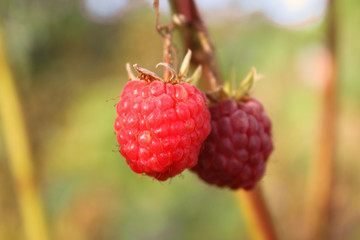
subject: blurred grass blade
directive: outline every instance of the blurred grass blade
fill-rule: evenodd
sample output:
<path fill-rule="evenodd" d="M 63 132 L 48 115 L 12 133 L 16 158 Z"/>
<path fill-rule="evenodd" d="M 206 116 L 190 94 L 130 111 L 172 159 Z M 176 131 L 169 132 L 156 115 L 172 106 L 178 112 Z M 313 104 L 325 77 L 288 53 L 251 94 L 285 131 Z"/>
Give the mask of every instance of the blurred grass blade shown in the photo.
<path fill-rule="evenodd" d="M 312 169 L 309 175 L 308 186 L 308 197 L 306 217 L 305 221 L 307 233 L 309 239 L 329 239 L 331 226 L 331 209 L 332 193 L 334 188 L 334 184 L 333 180 L 335 167 L 334 163 L 336 154 L 335 151 L 337 143 L 336 135 L 337 111 L 338 100 L 337 91 L 338 79 L 337 42 L 337 9 L 334 1 L 330 0 L 329 3 L 327 17 L 327 26 L 326 30 L 327 38 L 327 48 L 329 52 L 330 59 L 328 69 L 329 74 L 320 93 L 322 98 L 319 128 L 319 136 L 318 136 L 314 158 L 311 165 Z"/>
<path fill-rule="evenodd" d="M 47 240 L 48 236 L 43 211 L 38 192 L 34 182 L 34 172 L 28 139 L 25 127 L 23 115 L 21 111 L 21 105 L 17 94 L 15 85 L 6 59 L 3 42 L 1 28 L 0 24 L 0 114 L 5 144 L 7 149 L 10 169 L 13 179 L 18 198 L 18 202 L 22 219 L 26 237 L 30 240 Z"/>

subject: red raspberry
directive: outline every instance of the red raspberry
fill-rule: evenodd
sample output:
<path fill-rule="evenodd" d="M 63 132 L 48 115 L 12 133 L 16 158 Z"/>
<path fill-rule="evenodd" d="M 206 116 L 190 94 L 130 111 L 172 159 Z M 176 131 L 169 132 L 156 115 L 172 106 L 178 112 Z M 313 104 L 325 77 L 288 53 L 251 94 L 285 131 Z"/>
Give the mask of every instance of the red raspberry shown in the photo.
<path fill-rule="evenodd" d="M 201 91 L 191 84 L 184 82 L 172 84 L 157 80 L 150 81 L 143 79 L 129 81 L 125 86 L 121 95 L 121 99 L 117 105 L 117 116 L 114 126 L 117 133 L 117 140 L 121 147 L 120 151 L 133 171 L 137 173 L 144 173 L 161 181 L 163 181 L 180 173 L 187 168 L 192 168 L 197 162 L 199 151 L 202 143 L 210 132 L 210 114 L 206 106 L 206 97 Z"/>
<path fill-rule="evenodd" d="M 226 186 L 232 189 L 244 188 L 248 190 L 253 188 L 257 182 L 261 179 L 265 171 L 265 166 L 268 158 L 273 149 L 273 144 L 271 138 L 271 123 L 262 106 L 256 99 L 244 98 L 238 103 L 231 99 L 223 100 L 209 107 L 211 114 L 211 133 L 203 144 L 203 149 L 199 156 L 198 164 L 192 169 L 201 178 L 208 183 L 222 187 Z"/>

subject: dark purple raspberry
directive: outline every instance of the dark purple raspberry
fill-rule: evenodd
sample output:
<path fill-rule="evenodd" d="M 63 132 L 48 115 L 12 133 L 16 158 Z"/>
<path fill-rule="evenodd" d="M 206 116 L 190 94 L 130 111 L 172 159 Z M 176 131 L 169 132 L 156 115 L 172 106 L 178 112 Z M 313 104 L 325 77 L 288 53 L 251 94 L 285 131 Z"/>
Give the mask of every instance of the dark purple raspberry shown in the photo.
<path fill-rule="evenodd" d="M 211 133 L 203 144 L 203 149 L 199 156 L 199 160 L 196 166 L 191 169 L 199 175 L 198 176 L 208 183 L 216 185 L 220 187 L 228 187 L 232 189 L 243 188 L 247 190 L 252 189 L 263 176 L 265 172 L 266 164 L 268 158 L 273 149 L 273 145 L 271 137 L 271 123 L 262 106 L 257 100 L 246 97 L 237 103 L 235 100 L 229 99 L 223 100 L 209 107 L 211 115 Z"/>

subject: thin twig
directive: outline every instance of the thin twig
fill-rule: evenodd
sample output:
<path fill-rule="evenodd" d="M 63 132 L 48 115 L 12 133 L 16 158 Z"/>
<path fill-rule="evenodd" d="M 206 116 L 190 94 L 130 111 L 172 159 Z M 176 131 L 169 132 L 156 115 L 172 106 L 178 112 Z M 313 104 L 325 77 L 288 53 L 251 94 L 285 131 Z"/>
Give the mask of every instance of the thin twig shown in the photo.
<path fill-rule="evenodd" d="M 170 65 L 170 66 L 172 65 L 171 48 L 171 38 L 172 36 L 171 31 L 166 31 L 166 32 L 164 36 L 164 47 L 163 52 L 164 50 L 163 56 L 164 54 L 164 62 Z M 168 68 L 164 68 L 164 78 L 165 82 L 168 82 L 170 78 L 171 75 L 169 70 Z"/>
<path fill-rule="evenodd" d="M 153 4 L 156 11 L 156 21 L 155 25 L 158 32 L 163 38 L 164 40 L 164 45 L 163 54 L 164 62 L 170 65 L 171 67 L 172 63 L 172 53 L 171 51 L 173 47 L 172 46 L 171 38 L 172 36 L 172 32 L 175 26 L 176 25 L 172 22 L 168 23 L 170 24 L 164 25 L 159 23 L 159 0 L 154 0 L 154 4 Z M 164 68 L 164 78 L 165 82 L 168 82 L 170 78 L 171 74 L 168 68 Z"/>

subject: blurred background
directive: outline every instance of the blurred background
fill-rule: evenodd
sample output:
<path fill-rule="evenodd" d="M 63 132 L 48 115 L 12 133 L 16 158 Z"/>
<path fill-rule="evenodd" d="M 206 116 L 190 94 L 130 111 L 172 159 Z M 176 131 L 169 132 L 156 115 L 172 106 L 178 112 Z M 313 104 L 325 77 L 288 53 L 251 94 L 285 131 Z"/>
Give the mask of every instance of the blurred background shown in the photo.
<path fill-rule="evenodd" d="M 251 239 L 232 191 L 206 185 L 188 171 L 163 184 L 134 174 L 119 153 L 113 126 L 116 115 L 115 107 L 122 88 L 128 79 L 125 69 L 125 62 L 136 63 L 149 69 L 154 69 L 155 64 L 162 61 L 162 40 L 155 30 L 155 13 L 151 1 L 131 0 L 0 0 L 0 22 L 4 47 L 20 99 L 30 143 L 37 184 L 41 195 L 51 239 L 122 239 L 136 240 L 165 239 Z M 260 1 L 242 0 L 213 1 L 197 0 L 198 6 L 213 39 L 224 79 L 229 79 L 231 67 L 235 69 L 238 82 L 247 74 L 252 65 L 265 77 L 257 83 L 252 91 L 255 98 L 261 100 L 272 120 L 275 149 L 268 163 L 266 174 L 261 183 L 278 232 L 282 239 L 302 239 L 301 220 L 304 216 L 307 180 L 317 146 L 321 109 L 321 92 L 329 72 L 329 53 L 326 47 L 325 17 L 327 5 L 326 0 L 292 0 Z M 360 82 L 358 78 L 360 59 L 360 2 L 355 0 L 336 1 L 338 83 L 336 87 L 338 93 L 335 172 L 331 208 L 331 239 L 360 239 L 360 179 L 358 175 L 360 171 Z M 0 124 L 0 239 L 25 239 L 18 201 L 11 173 L 3 135 L 4 126 Z M 167 1 L 161 0 L 161 22 L 168 22 L 170 14 Z M 180 34 L 175 33 L 175 42 L 181 50 Z"/>

